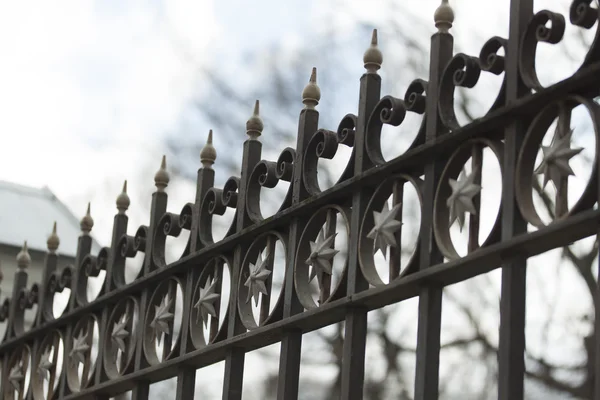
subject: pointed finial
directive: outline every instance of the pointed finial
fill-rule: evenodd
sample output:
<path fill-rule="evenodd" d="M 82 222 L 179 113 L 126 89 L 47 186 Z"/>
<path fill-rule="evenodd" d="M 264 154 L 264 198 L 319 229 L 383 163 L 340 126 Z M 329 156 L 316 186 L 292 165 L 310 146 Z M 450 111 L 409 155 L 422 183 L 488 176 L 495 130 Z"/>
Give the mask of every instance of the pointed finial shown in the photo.
<path fill-rule="evenodd" d="M 381 67 L 383 61 L 383 57 L 382 53 L 378 47 L 377 29 L 373 29 L 371 43 L 370 47 L 366 50 L 363 56 L 364 67 L 369 74 L 376 74 Z"/>
<path fill-rule="evenodd" d="M 57 234 L 57 225 L 56 220 L 53 225 L 53 229 L 51 234 L 50 235 L 47 240 L 47 247 L 50 253 L 55 253 L 59 246 L 60 242 L 60 240 Z"/>
<path fill-rule="evenodd" d="M 28 268 L 31 262 L 31 258 L 29 254 L 27 245 L 27 241 L 24 241 L 23 247 L 16 257 L 17 263 L 18 266 L 20 270 L 24 270 Z"/>
<path fill-rule="evenodd" d="M 216 149 L 213 145 L 213 133 L 212 128 L 209 132 L 206 144 L 202 149 L 200 153 L 200 158 L 203 168 L 211 168 L 215 161 L 217 157 Z"/>
<path fill-rule="evenodd" d="M 435 10 L 434 17 L 435 25 L 439 33 L 448 33 L 453 24 L 454 18 L 454 14 L 453 10 L 449 4 L 449 0 L 442 0 L 441 5 Z"/>
<path fill-rule="evenodd" d="M 305 105 L 305 109 L 315 109 L 319 102 L 321 95 L 319 86 L 317 84 L 317 71 L 316 67 L 313 67 L 309 82 L 305 87 L 302 93 L 302 101 Z"/>
<path fill-rule="evenodd" d="M 122 192 L 118 195 L 118 196 L 116 200 L 116 206 L 118 210 L 119 214 L 125 214 L 130 204 L 130 199 L 127 193 L 127 180 L 124 181 Z"/>
<path fill-rule="evenodd" d="M 88 203 L 86 214 L 81 220 L 80 223 L 80 228 L 84 235 L 87 235 L 92 230 L 94 223 L 93 218 L 92 220 L 90 209 L 91 211 L 91 203 Z"/>
<path fill-rule="evenodd" d="M 170 178 L 168 173 L 166 169 L 166 157 L 167 156 L 163 155 L 160 168 L 156 173 L 154 178 L 156 187 L 158 192 L 163 192 L 168 185 Z"/>
<path fill-rule="evenodd" d="M 260 117 L 259 108 L 260 108 L 259 104 L 259 100 L 256 100 L 254 107 L 253 114 L 249 119 L 246 124 L 246 133 L 252 140 L 256 140 L 262 133 L 264 126 L 262 119 Z"/>

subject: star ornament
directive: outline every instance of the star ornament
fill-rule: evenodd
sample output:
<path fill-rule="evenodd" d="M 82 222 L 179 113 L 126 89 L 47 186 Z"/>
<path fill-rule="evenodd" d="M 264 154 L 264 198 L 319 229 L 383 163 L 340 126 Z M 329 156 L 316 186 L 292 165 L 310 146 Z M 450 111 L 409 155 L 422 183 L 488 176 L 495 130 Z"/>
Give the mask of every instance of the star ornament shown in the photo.
<path fill-rule="evenodd" d="M 123 315 L 122 319 L 118 322 L 114 324 L 112 332 L 111 337 L 112 342 L 116 345 L 121 352 L 126 353 L 126 345 L 125 340 L 130 336 L 129 332 L 125 329 L 129 321 L 127 315 Z"/>
<path fill-rule="evenodd" d="M 569 164 L 570 159 L 581 152 L 583 148 L 570 149 L 571 139 L 574 130 L 571 129 L 568 134 L 560 138 L 555 137 L 550 146 L 542 146 L 543 157 L 542 161 L 534 173 L 544 175 L 543 188 L 545 188 L 549 180 L 552 180 L 557 189 L 561 179 L 575 174 Z"/>
<path fill-rule="evenodd" d="M 267 263 L 270 255 L 267 250 L 267 253 L 263 259 L 262 255 L 262 251 L 259 255 L 256 265 L 251 263 L 250 264 L 250 274 L 244 285 L 249 288 L 246 303 L 250 302 L 251 299 L 254 298 L 256 307 L 258 306 L 259 294 L 267 295 L 268 293 L 265 282 L 272 272 L 267 269 Z"/>
<path fill-rule="evenodd" d="M 461 232 L 465 222 L 465 215 L 467 212 L 475 216 L 477 212 L 473 203 L 473 197 L 481 191 L 482 187 L 474 183 L 475 174 L 471 173 L 465 177 L 464 175 L 459 176 L 458 180 L 449 179 L 449 184 L 452 190 L 452 192 L 446 203 L 450 210 L 450 227 L 457 219 L 459 226 Z"/>
<path fill-rule="evenodd" d="M 24 376 L 23 372 L 22 367 L 21 365 L 17 364 L 11 370 L 9 374 L 9 381 L 13 388 L 15 390 L 19 392 L 21 391 L 21 387 L 22 383 L 24 380 Z"/>
<path fill-rule="evenodd" d="M 386 201 L 382 208 L 381 212 L 373 211 L 374 225 L 371 231 L 367 234 L 367 238 L 372 239 L 374 242 L 373 254 L 376 254 L 380 249 L 385 259 L 387 247 L 396 247 L 397 245 L 395 234 L 402 226 L 402 222 L 397 219 L 399 211 L 400 211 L 401 203 L 394 205 L 390 211 L 389 207 Z"/>
<path fill-rule="evenodd" d="M 204 323 L 204 325 L 206 328 L 209 320 L 209 315 L 217 319 L 217 315 L 215 307 L 215 302 L 220 298 L 219 294 L 215 293 L 217 280 L 207 279 L 205 286 L 200 288 L 199 292 L 199 298 L 193 307 L 197 309 L 197 315 L 196 322 L 197 324 L 201 318 Z"/>
<path fill-rule="evenodd" d="M 334 257 L 340 251 L 333 248 L 333 242 L 338 233 L 335 233 L 326 238 L 323 230 L 321 230 L 316 241 L 317 242 L 309 241 L 311 252 L 305 263 L 312 267 L 309 279 L 309 283 L 318 275 L 319 282 L 321 282 L 323 274 L 332 275 L 332 261 Z"/>
<path fill-rule="evenodd" d="M 87 342 L 87 334 L 81 331 L 78 337 L 74 338 L 74 343 L 69 355 L 71 359 L 75 362 L 75 364 L 81 363 L 85 363 L 85 359 L 86 353 L 91 349 Z"/>
<path fill-rule="evenodd" d="M 38 366 L 38 372 L 40 376 L 41 376 L 43 380 L 49 380 L 50 376 L 50 370 L 53 366 L 50 353 L 51 353 L 51 349 L 49 347 L 43 354 L 40 359 L 40 362 Z"/>
<path fill-rule="evenodd" d="M 168 293 L 161 301 L 160 305 L 155 306 L 155 314 L 154 318 L 150 324 L 150 327 L 154 329 L 154 334 L 158 344 L 160 344 L 162 334 L 166 335 L 170 334 L 169 321 L 173 320 L 174 314 L 169 311 L 172 306 L 172 300 Z"/>

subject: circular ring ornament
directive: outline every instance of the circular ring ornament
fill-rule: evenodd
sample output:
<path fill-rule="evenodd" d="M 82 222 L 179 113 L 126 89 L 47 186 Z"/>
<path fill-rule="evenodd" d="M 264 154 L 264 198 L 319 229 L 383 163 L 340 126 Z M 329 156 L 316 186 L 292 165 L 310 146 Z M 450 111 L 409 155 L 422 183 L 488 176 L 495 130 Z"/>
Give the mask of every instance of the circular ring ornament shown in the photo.
<path fill-rule="evenodd" d="M 489 148 L 497 159 L 501 176 L 503 172 L 503 146 L 501 142 L 484 138 L 470 139 L 459 147 L 450 157 L 441 175 L 434 201 L 433 221 L 435 238 L 442 255 L 451 260 L 460 258 L 450 234 L 451 219 L 457 219 L 462 226 L 465 213 L 474 211 L 472 204 L 472 198 L 480 193 L 482 187 L 473 183 L 474 171 L 463 179 L 459 179 L 464 166 L 471 157 L 474 146 L 479 146 L 483 149 Z M 500 240 L 501 220 L 500 216 L 502 207 L 500 203 L 491 231 L 479 247 L 483 247 Z M 453 180 L 455 188 L 451 186 Z M 502 180 L 497 184 L 502 185 Z"/>
<path fill-rule="evenodd" d="M 64 341 L 61 333 L 56 330 L 45 337 L 41 343 L 33 364 L 32 383 L 33 396 L 35 400 L 41 400 L 52 399 L 57 391 L 64 361 Z"/>
<path fill-rule="evenodd" d="M 387 247 L 399 249 L 398 235 L 400 232 L 402 223 L 401 219 L 402 193 L 399 197 L 398 202 L 390 208 L 388 204 L 388 199 L 398 193 L 398 189 L 402 187 L 407 183 L 413 186 L 416 192 L 420 207 L 419 214 L 421 214 L 422 200 L 422 188 L 423 182 L 419 179 L 403 174 L 398 174 L 385 180 L 376 190 L 368 203 L 362 223 L 359 245 L 359 262 L 362 273 L 370 284 L 376 287 L 386 285 L 377 270 L 375 260 L 375 254 L 380 250 L 385 256 Z M 417 240 L 415 249 L 404 269 L 400 273 L 400 265 L 395 266 L 396 272 L 390 274 L 390 280 L 404 276 L 413 271 L 418 264 L 419 241 Z M 421 222 L 420 222 L 417 237 L 421 235 Z"/>
<path fill-rule="evenodd" d="M 139 305 L 135 297 L 129 296 L 118 303 L 111 312 L 108 322 L 103 349 L 103 358 L 105 371 L 109 379 L 115 379 L 131 371 L 133 367 L 133 362 L 137 338 L 139 337 L 137 330 L 139 315 Z"/>
<path fill-rule="evenodd" d="M 350 230 L 350 220 L 351 212 L 350 208 L 334 205 L 328 205 L 317 211 L 309 220 L 300 238 L 294 269 L 294 281 L 298 297 L 305 309 L 312 309 L 343 296 L 346 290 L 346 275 L 348 260 L 346 255 L 342 268 L 339 281 L 331 286 L 331 279 L 334 271 L 333 266 L 334 257 L 340 252 L 335 247 L 335 241 L 342 239 L 338 235 L 336 219 L 340 216 L 345 229 L 347 243 Z M 314 298 L 311 283 L 316 277 L 319 288 L 319 305 Z"/>
<path fill-rule="evenodd" d="M 537 169 L 534 169 L 537 154 L 541 146 L 545 135 L 555 119 L 561 115 L 561 108 L 569 111 L 581 104 L 587 110 L 592 121 L 597 149 L 599 138 L 600 106 L 592 100 L 579 96 L 570 96 L 563 101 L 550 104 L 539 113 L 532 122 L 525 136 L 517 162 L 516 187 L 516 199 L 520 210 L 526 221 L 538 228 L 546 226 L 538 214 L 533 200 L 534 174 L 543 172 L 545 181 L 551 180 L 555 183 L 559 178 L 566 178 L 570 175 L 574 175 L 568 164 L 570 159 L 582 150 L 570 148 L 570 140 L 572 132 L 565 132 L 563 139 L 553 140 L 553 144 L 545 149 L 548 156 Z M 591 169 L 591 175 L 580 198 L 566 213 L 555 220 L 560 220 L 593 207 L 596 201 L 598 184 L 597 159 L 598 155 L 596 149 Z"/>
<path fill-rule="evenodd" d="M 93 314 L 88 314 L 79 320 L 72 331 L 69 345 L 67 348 L 68 354 L 65 355 L 67 359 L 66 364 L 67 384 L 72 393 L 76 393 L 87 387 L 93 380 L 97 357 L 97 349 L 93 344 L 98 341 L 99 331 L 99 327 L 98 318 Z"/>
<path fill-rule="evenodd" d="M 252 243 L 247 252 L 241 268 L 238 286 L 238 309 L 240 318 L 245 327 L 249 330 L 265 325 L 282 318 L 283 304 L 283 290 L 281 290 L 275 304 L 271 310 L 271 297 L 273 293 L 272 287 L 273 275 L 285 275 L 287 260 L 287 238 L 278 231 L 268 231 L 260 236 Z M 273 268 L 280 263 L 275 263 L 276 242 L 282 243 L 285 262 L 280 271 Z M 254 315 L 253 307 L 258 307 L 260 299 L 260 307 L 258 323 Z M 282 284 L 285 288 L 285 279 Z"/>

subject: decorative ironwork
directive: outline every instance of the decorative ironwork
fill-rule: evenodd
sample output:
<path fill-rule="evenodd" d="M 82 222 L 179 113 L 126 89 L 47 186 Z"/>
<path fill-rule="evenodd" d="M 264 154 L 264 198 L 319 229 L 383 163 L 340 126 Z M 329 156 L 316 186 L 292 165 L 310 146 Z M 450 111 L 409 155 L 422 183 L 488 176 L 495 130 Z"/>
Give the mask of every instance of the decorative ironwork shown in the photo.
<path fill-rule="evenodd" d="M 315 67 L 303 92 L 296 147 L 283 149 L 277 160 L 262 159 L 262 137 L 269 137 L 257 101 L 248 121 L 239 176 L 231 176 L 221 188 L 214 186 L 216 155 L 212 129 L 200 154 L 196 196 L 178 212 L 168 212 L 169 171 L 164 156 L 155 175 L 149 223 L 138 227 L 128 227 L 129 199 L 126 180 L 118 197 L 110 245 L 91 255 L 91 234 L 94 224 L 89 203 L 82 221 L 75 265 L 59 265 L 60 227 L 53 226 L 40 283 L 28 283 L 28 269 L 31 263 L 26 241 L 18 255 L 13 290 L 0 307 L 0 321 L 7 329 L 0 347 L 3 399 L 68 399 L 107 398 L 131 389 L 135 400 L 147 399 L 150 383 L 177 376 L 177 399 L 193 398 L 195 369 L 225 360 L 224 399 L 241 399 L 244 353 L 281 341 L 278 399 L 297 399 L 302 333 L 345 320 L 341 399 L 362 399 L 368 311 L 417 296 L 420 300 L 416 357 L 415 400 L 437 399 L 443 287 L 501 267 L 502 281 L 498 395 L 501 399 L 523 399 L 524 355 L 525 266 L 527 258 L 598 233 L 600 212 L 597 208 L 600 107 L 594 99 L 600 94 L 599 10 L 588 0 L 572 0 L 568 21 L 579 29 L 595 29 L 595 39 L 576 74 L 547 88 L 539 82 L 535 53 L 540 42 L 555 44 L 561 42 L 568 19 L 547 9 L 534 14 L 532 0 L 512 0 L 509 38 L 490 37 L 477 56 L 453 53 L 452 25 L 455 17 L 448 1 L 444 0 L 433 16 L 438 30 L 431 38 L 430 75 L 412 80 L 403 98 L 382 95 L 380 71 L 384 59 L 375 29 L 363 58 L 365 73 L 361 78 L 358 113 L 344 116 L 336 129 L 319 128 L 320 91 Z M 484 74 L 503 75 L 502 84 L 488 112 L 464 126 L 458 123 L 454 95 L 457 87 L 474 88 Z M 384 159 L 381 133 L 384 125 L 401 126 L 409 112 L 420 115 L 423 121 L 407 151 L 392 160 Z M 579 199 L 569 198 L 568 184 L 583 149 L 572 144 L 585 130 L 596 141 L 590 176 Z M 333 158 L 342 144 L 353 151 L 336 185 L 324 191 L 318 184 L 319 160 Z M 260 203 L 263 191 L 275 187 L 282 181 L 290 187 L 276 214 L 264 219 Z M 548 219 L 539 215 L 533 195 L 536 188 L 543 190 L 553 181 L 556 210 Z M 488 235 L 479 234 L 483 195 L 502 196 Z M 167 263 L 168 237 L 188 237 L 185 249 L 178 260 Z M 235 214 L 222 240 L 213 237 L 212 221 L 231 209 Z M 407 192 L 415 192 L 417 231 L 407 235 Z M 482 184 L 484 158 L 498 164 L 501 181 Z M 144 265 L 131 282 L 126 280 L 126 261 L 141 254 Z M 460 255 L 450 231 L 455 221 L 468 242 L 467 251 Z M 579 128 L 570 116 L 576 106 L 588 113 L 592 127 Z M 55 316 L 54 297 L 69 288 L 69 301 L 63 313 Z M 97 298 L 88 298 L 89 277 L 105 276 Z M 23 317 L 37 305 L 33 326 L 26 329 Z M 552 144 L 543 141 L 552 127 Z M 527 222 L 538 229 L 528 233 Z"/>

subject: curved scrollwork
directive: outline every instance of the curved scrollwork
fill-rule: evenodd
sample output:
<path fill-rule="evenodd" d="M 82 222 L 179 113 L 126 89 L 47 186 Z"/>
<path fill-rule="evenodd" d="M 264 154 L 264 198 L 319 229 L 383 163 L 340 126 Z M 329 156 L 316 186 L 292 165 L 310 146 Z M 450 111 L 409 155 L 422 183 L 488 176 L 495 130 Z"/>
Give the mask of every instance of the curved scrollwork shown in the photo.
<path fill-rule="evenodd" d="M 182 209 L 179 215 L 168 212 L 162 216 L 157 225 L 154 238 L 152 255 L 154 263 L 158 268 L 162 268 L 167 264 L 166 259 L 166 245 L 167 237 L 177 237 L 181 234 L 182 230 L 190 231 L 192 223 L 194 203 L 187 203 Z M 190 252 L 190 243 L 191 237 L 188 237 L 186 245 L 184 250 L 179 258 L 185 257 Z"/>
<path fill-rule="evenodd" d="M 415 79 L 408 87 L 403 100 L 392 96 L 385 96 L 377 103 L 368 120 L 367 125 L 367 134 L 365 138 L 367 154 L 372 162 L 376 165 L 383 165 L 386 161 L 382 153 L 381 138 L 383 125 L 400 126 L 405 119 L 407 112 L 411 112 L 421 115 L 425 113 L 427 81 L 420 79 Z M 425 128 L 425 119 L 423 119 L 418 133 L 409 147 L 410 149 L 423 143 Z"/>
<path fill-rule="evenodd" d="M 336 154 L 338 146 L 338 137 L 337 132 L 324 129 L 319 129 L 312 137 L 307 146 L 303 164 L 303 178 L 305 187 L 311 196 L 318 195 L 321 191 L 318 181 L 318 163 L 320 158 L 332 159 Z"/>
<path fill-rule="evenodd" d="M 565 20 L 563 15 L 547 10 L 542 10 L 534 15 L 529 24 L 522 38 L 521 49 L 519 60 L 519 68 L 523 81 L 529 88 L 538 90 L 544 87 L 539 81 L 536 69 L 536 55 L 538 44 L 541 42 L 552 44 L 557 44 L 562 40 L 565 29 Z M 550 26 L 545 26 L 550 23 Z"/>
<path fill-rule="evenodd" d="M 263 220 L 260 204 L 261 192 L 261 188 L 275 188 L 281 179 L 290 183 L 293 175 L 293 164 L 295 157 L 295 151 L 290 148 L 285 148 L 276 162 L 263 160 L 256 165 L 249 178 L 246 197 L 247 211 L 250 218 L 253 222 L 257 223 Z M 277 212 L 281 211 L 287 208 L 291 205 L 292 193 L 292 187 L 290 184 L 285 197 Z"/>
<path fill-rule="evenodd" d="M 126 234 L 121 237 L 117 243 L 117 250 L 114 255 L 115 258 L 112 273 L 113 275 L 113 283 L 117 288 L 126 285 L 126 280 L 125 276 L 126 272 L 126 259 L 136 257 L 138 253 L 145 253 L 148 234 L 148 227 L 143 225 L 138 228 L 135 235 L 131 236 Z M 134 279 L 138 279 L 142 272 L 143 268 L 142 267 Z M 144 260 L 142 260 L 143 265 Z"/>
<path fill-rule="evenodd" d="M 238 177 L 230 177 L 226 182 L 222 189 L 212 188 L 208 190 L 202 202 L 200 210 L 200 225 L 203 229 L 199 229 L 199 239 L 203 246 L 208 246 L 214 243 L 212 232 L 212 223 L 213 215 L 224 215 L 227 208 L 237 209 L 238 193 L 240 182 Z M 237 210 L 226 237 L 234 233 L 236 228 L 235 220 L 237 215 Z"/>

